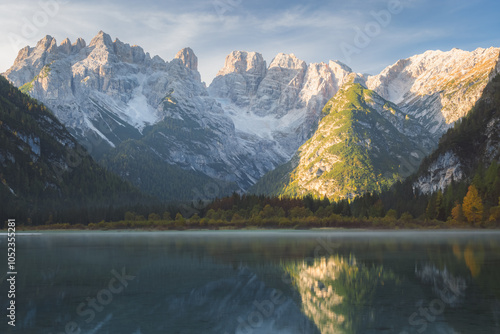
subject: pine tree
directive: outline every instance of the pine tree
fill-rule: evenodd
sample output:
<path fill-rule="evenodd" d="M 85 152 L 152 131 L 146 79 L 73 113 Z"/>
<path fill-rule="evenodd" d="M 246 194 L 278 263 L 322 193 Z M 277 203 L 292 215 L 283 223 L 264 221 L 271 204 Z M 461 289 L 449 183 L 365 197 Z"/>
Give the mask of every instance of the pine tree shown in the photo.
<path fill-rule="evenodd" d="M 490 216 L 489 217 L 489 222 L 500 222 L 500 196 L 498 199 L 498 206 L 491 207 L 489 211 Z"/>
<path fill-rule="evenodd" d="M 428 202 L 425 214 L 426 218 L 431 220 L 436 218 L 437 208 L 437 194 L 435 193 L 431 195 L 428 201 Z"/>
<path fill-rule="evenodd" d="M 436 219 L 443 221 L 447 220 L 446 219 L 445 206 L 443 194 L 441 190 L 439 190 L 436 197 L 436 204 L 435 211 L 436 209 L 435 215 Z"/>
<path fill-rule="evenodd" d="M 483 204 L 477 189 L 474 185 L 470 185 L 466 197 L 464 198 L 462 207 L 464 215 L 471 224 L 475 225 L 481 222 L 483 214 Z"/>

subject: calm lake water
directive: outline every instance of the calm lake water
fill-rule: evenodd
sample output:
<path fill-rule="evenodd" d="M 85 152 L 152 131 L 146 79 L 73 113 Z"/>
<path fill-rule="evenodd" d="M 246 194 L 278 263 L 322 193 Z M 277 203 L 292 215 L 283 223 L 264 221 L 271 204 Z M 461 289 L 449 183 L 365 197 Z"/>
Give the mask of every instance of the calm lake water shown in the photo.
<path fill-rule="evenodd" d="M 6 236 L 0 236 L 0 249 L 3 255 L 0 290 L 0 304 L 2 310 L 0 333 L 79 333 L 84 334 L 215 333 L 219 334 L 300 333 L 500 333 L 500 232 L 409 232 L 265 231 L 219 232 L 147 232 L 46 233 L 38 235 L 17 235 L 16 328 L 7 325 Z"/>

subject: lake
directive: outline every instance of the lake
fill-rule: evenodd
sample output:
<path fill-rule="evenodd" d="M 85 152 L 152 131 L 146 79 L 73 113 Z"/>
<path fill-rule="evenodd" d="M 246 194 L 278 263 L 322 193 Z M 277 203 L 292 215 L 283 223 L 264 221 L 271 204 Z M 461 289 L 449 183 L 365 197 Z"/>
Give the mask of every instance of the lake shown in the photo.
<path fill-rule="evenodd" d="M 97 232 L 46 233 L 31 235 L 17 235 L 16 328 L 7 325 L 6 310 L 8 306 L 6 277 L 7 257 L 6 236 L 1 236 L 0 246 L 3 262 L 0 302 L 3 311 L 0 333 L 74 333 L 89 334 L 210 333 L 226 334 L 303 333 L 500 333 L 500 233 L 495 231 L 476 232 L 472 231 L 382 231 L 378 232 L 319 231 Z"/>

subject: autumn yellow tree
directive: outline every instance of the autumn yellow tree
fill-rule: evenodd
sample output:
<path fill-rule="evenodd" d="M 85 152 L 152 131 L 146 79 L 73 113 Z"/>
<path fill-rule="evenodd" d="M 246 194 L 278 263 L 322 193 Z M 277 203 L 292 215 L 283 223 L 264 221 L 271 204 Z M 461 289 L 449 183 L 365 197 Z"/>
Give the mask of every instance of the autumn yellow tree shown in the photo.
<path fill-rule="evenodd" d="M 458 223 L 462 223 L 466 220 L 465 219 L 463 212 L 462 205 L 458 203 L 457 203 L 455 207 L 452 209 L 451 214 L 453 218 L 454 221 Z"/>
<path fill-rule="evenodd" d="M 468 192 L 463 201 L 462 209 L 465 216 L 470 223 L 474 224 L 478 224 L 481 222 L 483 214 L 483 204 L 478 192 L 477 188 L 473 185 L 468 187 Z"/>

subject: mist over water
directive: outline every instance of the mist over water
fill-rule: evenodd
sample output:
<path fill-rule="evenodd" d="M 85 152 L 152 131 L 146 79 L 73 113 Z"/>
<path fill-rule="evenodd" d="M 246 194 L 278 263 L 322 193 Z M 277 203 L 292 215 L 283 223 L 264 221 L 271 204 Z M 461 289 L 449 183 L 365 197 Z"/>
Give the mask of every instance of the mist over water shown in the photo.
<path fill-rule="evenodd" d="M 208 232 L 139 232 L 45 233 L 37 235 L 19 235 L 17 242 L 17 319 L 15 328 L 8 328 L 5 318 L 0 325 L 1 333 L 94 333 L 98 334 L 179 333 L 492 333 L 500 333 L 500 232 L 361 232 L 317 231 L 236 231 Z M 3 293 L 0 297 L 1 308 L 5 309 L 8 302 Z M 0 291 L 8 291 L 5 277 L 0 284 Z M 0 249 L 6 253 L 6 239 L 1 237 Z"/>

